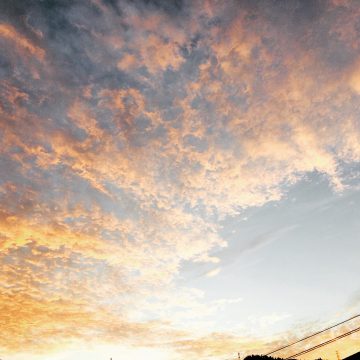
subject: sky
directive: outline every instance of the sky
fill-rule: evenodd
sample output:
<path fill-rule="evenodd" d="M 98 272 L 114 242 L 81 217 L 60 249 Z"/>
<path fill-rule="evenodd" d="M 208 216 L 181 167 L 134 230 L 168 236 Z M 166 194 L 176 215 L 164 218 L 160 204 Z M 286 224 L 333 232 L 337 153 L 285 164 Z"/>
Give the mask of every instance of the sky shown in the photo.
<path fill-rule="evenodd" d="M 355 0 L 226 0 L 1 0 L 0 7 L 0 356 L 2 360 L 76 360 L 80 359 L 221 360 L 265 352 L 360 313 L 360 3 Z M 359 350 L 359 332 L 301 359 L 336 359 L 336 349 L 342 358 Z M 284 357 L 359 326 L 359 318 L 298 346 L 276 354 Z"/>

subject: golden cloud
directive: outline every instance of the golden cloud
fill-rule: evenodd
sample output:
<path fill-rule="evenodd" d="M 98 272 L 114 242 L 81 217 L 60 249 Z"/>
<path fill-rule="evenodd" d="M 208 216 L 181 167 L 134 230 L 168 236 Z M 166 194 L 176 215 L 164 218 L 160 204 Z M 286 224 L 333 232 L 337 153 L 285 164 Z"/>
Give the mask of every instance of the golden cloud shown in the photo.
<path fill-rule="evenodd" d="M 162 316 L 172 314 L 166 304 L 175 308 L 180 301 L 189 311 L 183 316 L 208 315 L 214 305 L 202 304 L 200 295 L 173 284 L 183 262 L 217 262 L 209 255 L 214 248 L 227 246 L 220 235 L 218 221 L 251 206 L 259 206 L 284 196 L 284 185 L 293 184 L 306 173 L 317 171 L 326 175 L 337 192 L 347 185 L 340 164 L 360 161 L 360 130 L 357 108 L 359 84 L 358 60 L 354 54 L 359 47 L 353 24 L 356 18 L 352 9 L 344 10 L 333 25 L 324 20 L 319 31 L 336 50 L 316 49 L 316 30 L 299 24 L 296 35 L 284 30 L 290 20 L 284 17 L 275 25 L 269 13 L 206 1 L 203 8 L 193 4 L 192 13 L 179 20 L 161 11 L 146 10 L 124 4 L 122 20 L 101 3 L 94 2 L 101 15 L 94 17 L 91 29 L 79 9 L 73 9 L 71 16 L 63 9 L 54 15 L 64 16 L 63 30 L 43 27 L 41 40 L 37 44 L 10 23 L 0 23 L 0 34 L 12 69 L 1 86 L 1 154 L 6 160 L 0 191 L 0 248 L 2 252 L 0 305 L 6 321 L 0 346 L 14 352 L 21 347 L 34 350 L 55 345 L 56 339 L 90 339 L 93 335 L 106 340 L 146 336 L 147 345 L 157 340 L 149 334 L 153 328 L 157 334 L 171 333 L 166 339 L 183 352 L 197 356 L 221 356 L 238 350 L 241 336 L 215 333 L 200 337 L 169 326 L 134 321 L 132 308 L 138 303 Z M 34 64 L 30 78 L 22 65 L 32 56 L 39 62 L 54 60 L 43 69 Z M 12 46 L 23 58 L 14 61 Z M 215 276 L 220 266 L 207 275 Z M 339 5 L 331 4 L 329 12 Z M 176 336 L 185 338 L 175 342 Z M 347 23 L 345 31 L 340 25 Z"/>

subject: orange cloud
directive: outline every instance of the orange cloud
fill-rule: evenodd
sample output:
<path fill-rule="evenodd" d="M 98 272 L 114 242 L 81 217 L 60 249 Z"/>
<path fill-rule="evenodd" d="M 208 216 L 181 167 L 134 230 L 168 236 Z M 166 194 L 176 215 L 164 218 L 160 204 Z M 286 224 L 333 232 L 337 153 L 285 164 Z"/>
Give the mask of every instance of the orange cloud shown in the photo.
<path fill-rule="evenodd" d="M 4 23 L 0 23 L 0 37 L 1 37 L 13 43 L 20 51 L 24 51 L 37 58 L 38 60 L 43 61 L 45 57 L 45 51 L 41 48 L 35 45 L 28 39 L 16 30 L 12 25 Z"/>
<path fill-rule="evenodd" d="M 119 19 L 101 2 L 92 2 L 98 6 L 100 23 L 95 18 L 90 30 L 77 8 L 70 15 L 63 8 L 60 13 L 69 17 L 66 33 L 55 33 L 49 39 L 44 31 L 41 47 L 7 23 L 0 24 L 0 35 L 11 55 L 11 46 L 25 58 L 30 56 L 43 63 L 46 58 L 46 40 L 53 53 L 52 75 L 27 78 L 20 61 L 10 63 L 15 69 L 2 84 L 1 113 L 1 152 L 5 159 L 4 181 L 0 186 L 0 247 L 2 252 L 0 305 L 6 321 L 1 346 L 15 352 L 18 346 L 34 350 L 52 345 L 58 339 L 91 339 L 94 335 L 107 341 L 144 336 L 148 344 L 156 343 L 155 333 L 189 356 L 223 356 L 238 351 L 242 340 L 239 334 L 214 333 L 201 336 L 159 324 L 137 323 L 134 318 L 148 315 L 134 309 L 135 305 L 175 322 L 184 317 L 208 316 L 217 305 L 201 303 L 201 295 L 174 285 L 183 262 L 219 262 L 210 253 L 215 248 L 226 246 L 216 219 L 223 219 L 251 206 L 259 206 L 284 196 L 284 185 L 293 184 L 306 173 L 316 171 L 326 174 L 335 190 L 342 190 L 346 184 L 340 164 L 360 161 L 360 132 L 357 109 L 359 82 L 357 60 L 351 56 L 358 48 L 353 25 L 356 15 L 346 12 L 322 32 L 328 41 L 339 41 L 349 58 L 315 49 L 310 31 L 297 27 L 299 37 L 281 30 L 289 20 L 284 18 L 275 25 L 269 14 L 261 11 L 255 16 L 250 10 L 209 2 L 191 7 L 193 14 L 180 19 L 158 11 L 144 13 L 136 7 L 123 5 L 124 19 Z M 248 340 L 248 349 L 258 348 L 264 341 Z M 180 302 L 186 309 L 181 313 L 172 311 Z M 221 265 L 207 276 L 216 276 Z M 347 16 L 350 24 L 344 29 Z"/>

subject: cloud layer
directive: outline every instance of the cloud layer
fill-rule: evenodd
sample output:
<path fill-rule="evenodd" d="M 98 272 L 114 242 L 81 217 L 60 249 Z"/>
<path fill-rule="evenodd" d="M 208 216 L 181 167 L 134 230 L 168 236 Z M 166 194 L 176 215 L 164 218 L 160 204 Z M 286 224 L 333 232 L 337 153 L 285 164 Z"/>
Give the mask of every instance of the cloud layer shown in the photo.
<path fill-rule="evenodd" d="M 43 348 L 41 344 L 96 337 L 107 342 L 118 336 L 135 342 L 144 337 L 156 342 L 152 332 L 169 334 L 169 342 L 196 335 L 172 327 L 160 316 L 162 307 L 176 307 L 180 300 L 195 314 L 216 308 L 216 304 L 201 304 L 201 295 L 196 290 L 176 287 L 175 282 L 182 262 L 219 262 L 211 253 L 227 245 L 219 234 L 219 221 L 250 207 L 281 199 L 288 187 L 313 170 L 325 174 L 336 192 L 352 185 L 353 178 L 346 165 L 360 162 L 359 78 L 359 4 L 355 1 L 328 2 L 318 1 L 205 1 L 201 3 L 181 1 L 49 1 L 2 1 L 0 7 L 0 69 L 1 85 L 0 158 L 1 180 L 0 184 L 1 314 L 6 319 L 0 346 L 9 351 Z M 196 350 L 201 344 L 229 350 L 223 343 L 234 341 L 231 334 L 215 335 L 175 345 Z M 169 294 L 177 291 L 178 303 Z"/>

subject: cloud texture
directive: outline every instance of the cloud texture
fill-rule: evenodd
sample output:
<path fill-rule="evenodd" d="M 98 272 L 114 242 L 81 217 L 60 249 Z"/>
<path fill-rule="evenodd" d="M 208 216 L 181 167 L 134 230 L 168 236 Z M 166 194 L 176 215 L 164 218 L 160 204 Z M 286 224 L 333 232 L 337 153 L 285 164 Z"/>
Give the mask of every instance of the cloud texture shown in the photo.
<path fill-rule="evenodd" d="M 158 342 L 155 334 L 167 334 L 167 342 L 198 355 L 201 346 L 218 348 L 211 354 L 217 356 L 233 350 L 233 334 L 201 335 L 197 340 L 180 340 L 198 336 L 171 325 L 172 319 L 162 318 L 164 307 L 176 308 L 180 300 L 194 315 L 216 308 L 216 304 L 201 304 L 201 295 L 196 290 L 179 287 L 175 284 L 182 262 L 219 262 L 209 254 L 227 245 L 219 234 L 219 222 L 250 207 L 281 199 L 287 188 L 309 172 L 317 171 L 327 176 L 335 192 L 353 185 L 353 177 L 347 166 L 360 162 L 360 130 L 359 107 L 360 86 L 359 53 L 360 7 L 356 1 L 143 1 L 89 0 L 67 1 L 46 0 L 42 1 L 2 1 L 0 5 L 0 69 L 1 87 L 0 110 L 0 250 L 0 309 L 4 322 L 0 344 L 6 351 L 15 352 L 20 348 L 33 351 L 65 342 L 96 338 L 102 341 L 124 340 L 137 342 L 145 338 L 148 345 Z"/>

